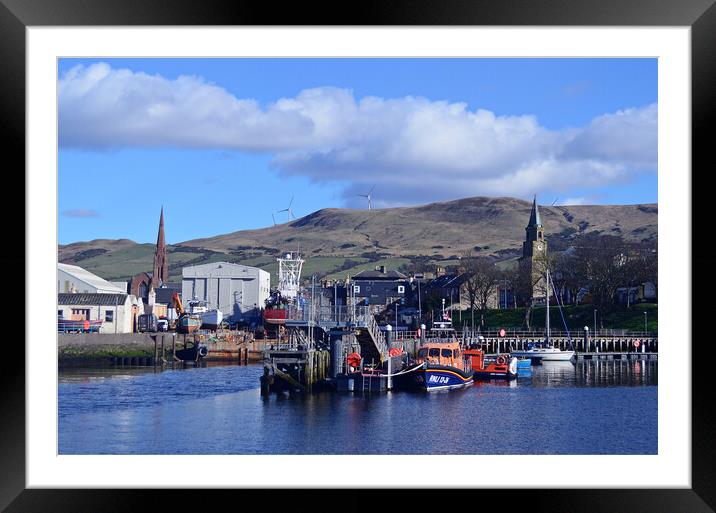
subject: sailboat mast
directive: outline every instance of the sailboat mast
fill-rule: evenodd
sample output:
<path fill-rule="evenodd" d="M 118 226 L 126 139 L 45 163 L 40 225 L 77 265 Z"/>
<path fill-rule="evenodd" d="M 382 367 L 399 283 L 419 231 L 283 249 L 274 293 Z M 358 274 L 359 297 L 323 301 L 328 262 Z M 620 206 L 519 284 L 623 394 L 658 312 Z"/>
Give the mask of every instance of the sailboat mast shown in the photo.
<path fill-rule="evenodd" d="M 549 345 L 550 337 L 550 316 L 549 303 L 550 303 L 549 299 L 550 283 L 549 271 L 547 268 L 546 273 L 546 286 L 547 284 L 546 293 L 546 341 Z"/>

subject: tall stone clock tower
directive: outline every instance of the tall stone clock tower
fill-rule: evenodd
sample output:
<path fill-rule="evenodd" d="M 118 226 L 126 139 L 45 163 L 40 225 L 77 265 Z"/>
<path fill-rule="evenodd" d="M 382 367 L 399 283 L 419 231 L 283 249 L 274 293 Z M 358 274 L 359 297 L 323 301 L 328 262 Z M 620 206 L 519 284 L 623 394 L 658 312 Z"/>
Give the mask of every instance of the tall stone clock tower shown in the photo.
<path fill-rule="evenodd" d="M 544 274 L 547 255 L 547 242 L 544 237 L 544 228 L 542 224 L 535 196 L 533 202 L 532 208 L 528 224 L 526 228 L 526 239 L 523 243 L 523 253 L 521 259 L 523 262 L 527 262 L 532 278 L 532 296 L 533 302 L 541 302 L 545 301 L 547 294 L 546 280 Z"/>

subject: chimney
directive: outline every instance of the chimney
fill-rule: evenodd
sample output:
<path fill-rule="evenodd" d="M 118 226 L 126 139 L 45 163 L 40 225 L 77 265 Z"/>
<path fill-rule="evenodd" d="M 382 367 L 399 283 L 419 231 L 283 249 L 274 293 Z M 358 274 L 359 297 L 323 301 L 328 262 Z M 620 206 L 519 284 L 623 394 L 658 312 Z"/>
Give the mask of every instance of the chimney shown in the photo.
<path fill-rule="evenodd" d="M 435 275 L 436 273 L 436 277 L 440 277 L 446 274 L 446 270 L 445 268 L 441 266 L 438 266 L 437 265 Z"/>

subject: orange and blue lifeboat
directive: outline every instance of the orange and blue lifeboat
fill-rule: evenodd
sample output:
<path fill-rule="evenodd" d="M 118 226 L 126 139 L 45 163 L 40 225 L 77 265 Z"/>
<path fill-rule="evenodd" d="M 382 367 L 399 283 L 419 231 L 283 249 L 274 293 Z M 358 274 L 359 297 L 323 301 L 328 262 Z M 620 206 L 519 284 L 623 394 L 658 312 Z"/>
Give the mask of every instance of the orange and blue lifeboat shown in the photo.
<path fill-rule="evenodd" d="M 472 384 L 474 371 L 467 365 L 458 342 L 427 342 L 419 348 L 417 361 L 415 365 L 415 371 L 406 375 L 412 375 L 413 384 L 418 387 L 430 391 L 457 388 Z"/>

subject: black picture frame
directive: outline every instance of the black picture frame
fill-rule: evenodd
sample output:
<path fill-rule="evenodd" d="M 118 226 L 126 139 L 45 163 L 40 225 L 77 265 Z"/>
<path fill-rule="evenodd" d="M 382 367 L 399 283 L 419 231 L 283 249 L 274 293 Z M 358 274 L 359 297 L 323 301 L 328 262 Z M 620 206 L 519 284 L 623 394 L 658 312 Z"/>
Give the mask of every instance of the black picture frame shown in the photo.
<path fill-rule="evenodd" d="M 710 216 L 698 214 L 699 209 L 708 214 L 710 188 L 705 186 L 695 170 L 713 171 L 708 127 L 715 125 L 713 102 L 716 85 L 716 0 L 511 0 L 455 1 L 403 0 L 349 4 L 327 3 L 272 3 L 174 0 L 147 2 L 143 0 L 0 0 L 0 57 L 4 70 L 0 83 L 1 124 L 2 139 L 7 145 L 6 162 L 15 162 L 16 169 L 25 164 L 25 28 L 30 26 L 197 25 L 476 25 L 623 26 L 691 26 L 692 58 L 692 277 L 709 276 L 708 269 L 716 260 L 716 253 L 705 245 L 696 245 L 698 233 L 707 233 Z M 710 383 L 709 372 L 698 372 L 699 350 L 711 342 L 700 325 L 693 324 L 692 333 L 684 333 L 683 343 L 692 343 L 692 489 L 522 489 L 509 491 L 510 499 L 499 509 L 510 510 L 510 506 L 548 511 L 707 512 L 716 509 L 716 430 L 712 410 L 716 404 L 714 388 Z M 25 489 L 25 359 L 20 353 L 0 373 L 2 421 L 0 425 L 0 506 L 9 511 L 128 511 L 160 505 L 162 509 L 186 509 L 194 501 L 208 509 L 224 496 L 233 502 L 238 496 L 250 508 L 245 490 L 215 492 L 209 504 L 205 490 L 55 490 Z M 708 303 L 696 301 L 699 294 L 705 295 L 700 287 L 692 286 L 692 319 L 708 319 Z M 271 491 L 271 503 L 278 505 L 301 500 L 308 491 Z M 507 490 L 481 490 L 470 493 L 482 504 L 499 504 Z M 335 509 L 347 504 L 323 495 L 322 504 Z M 5 265 L 24 265 L 17 256 L 2 258 Z M 421 501 L 419 492 L 413 492 L 409 501 Z"/>

